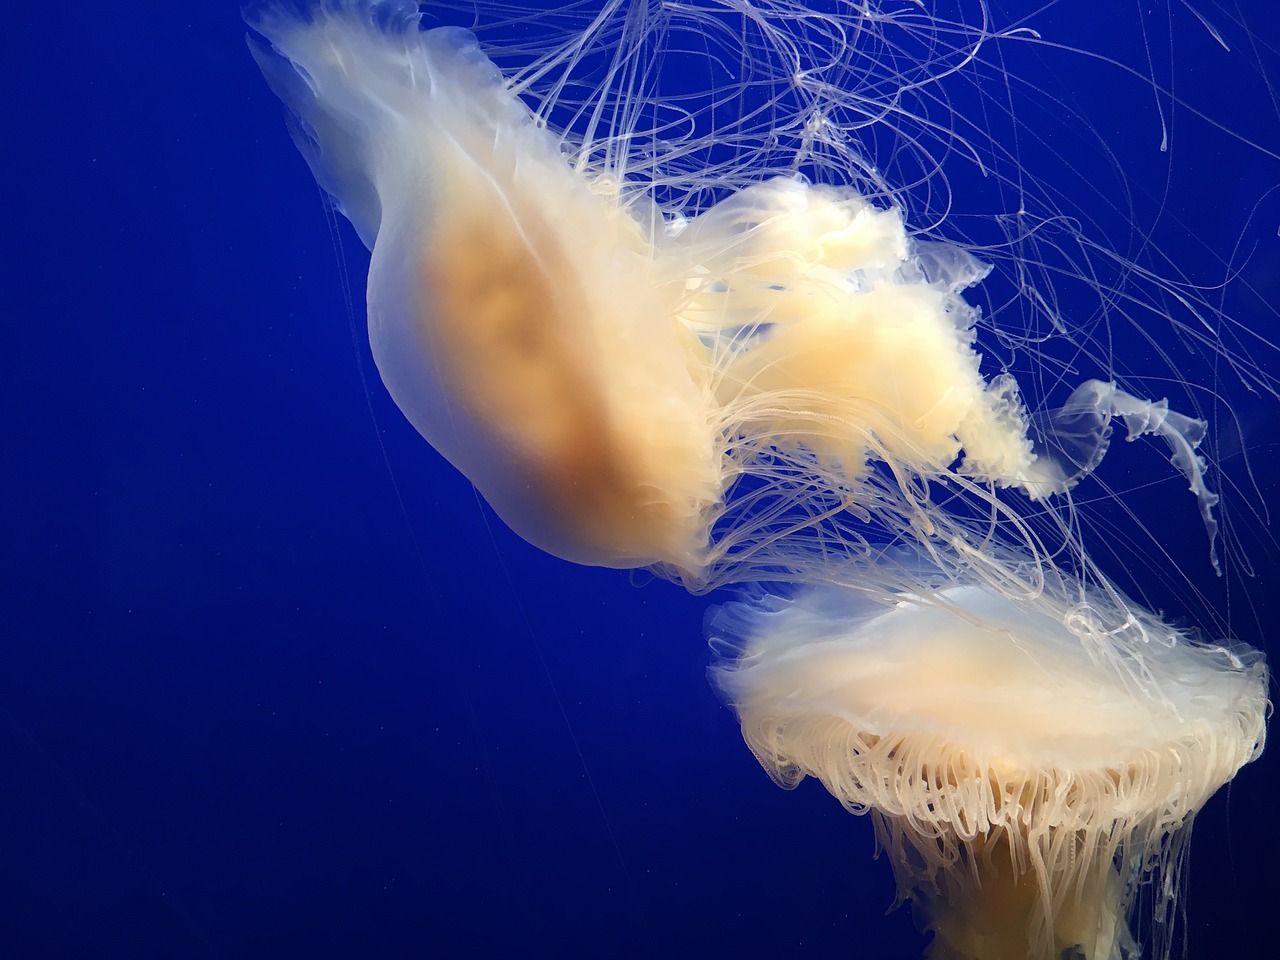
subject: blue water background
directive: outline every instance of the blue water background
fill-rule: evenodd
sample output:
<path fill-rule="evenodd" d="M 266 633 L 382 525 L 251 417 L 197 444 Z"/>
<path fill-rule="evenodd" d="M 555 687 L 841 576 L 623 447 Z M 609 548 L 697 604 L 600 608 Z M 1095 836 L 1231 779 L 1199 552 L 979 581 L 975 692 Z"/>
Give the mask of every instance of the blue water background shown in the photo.
<path fill-rule="evenodd" d="M 245 45 L 235 5 L 141 2 L 107 6 L 22 4 L 2 14 L 0 96 L 4 106 L 3 446 L 0 452 L 0 948 L 2 958 L 743 957 L 917 958 L 922 944 L 906 909 L 884 915 L 894 896 L 888 864 L 874 860 L 870 823 L 847 815 L 812 781 L 790 794 L 771 785 L 705 681 L 704 599 L 622 572 L 575 568 L 540 554 L 508 532 L 465 481 L 420 441 L 383 392 L 368 354 L 361 307 L 365 253 L 344 223 L 336 231 Z M 1187 900 L 1191 958 L 1273 957 L 1280 924 L 1280 845 L 1274 820 L 1280 753 L 1276 747 L 1212 802 L 1196 826 Z M 1280 180 L 1280 162 L 1217 138 L 1178 141 L 1178 212 L 1213 249 L 1228 250 L 1242 234 L 1241 211 Z M 1214 585 L 1193 504 L 1176 487 L 1157 517 L 1175 555 L 1239 620 L 1242 639 L 1266 644 L 1257 624 L 1280 611 L 1277 553 L 1256 547 L 1257 579 Z M 1265 84 L 1237 84 L 1198 57 L 1214 44 L 1180 39 L 1170 71 L 1183 84 L 1221 84 L 1209 97 L 1223 122 L 1280 139 Z M 1125 163 L 1162 168 L 1152 102 L 1117 103 L 1082 79 L 1081 103 L 1095 105 Z M 1263 503 L 1277 504 L 1280 403 L 1235 394 Z M 1272 201 L 1249 230 L 1251 282 L 1280 296 L 1280 211 Z M 1103 3 L 1059 11 L 1076 42 L 1131 55 L 1133 37 L 1109 37 Z M 1264 0 L 1244 6 L 1263 44 L 1280 45 L 1280 15 Z M 1149 453 L 1119 468 L 1128 471 L 1164 471 L 1163 457 Z"/>

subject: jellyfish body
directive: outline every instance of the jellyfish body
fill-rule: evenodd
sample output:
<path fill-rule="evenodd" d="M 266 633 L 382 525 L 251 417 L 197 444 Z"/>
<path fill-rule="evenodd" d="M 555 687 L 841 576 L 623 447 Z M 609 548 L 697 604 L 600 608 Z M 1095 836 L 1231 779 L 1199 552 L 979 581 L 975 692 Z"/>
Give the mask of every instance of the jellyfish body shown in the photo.
<path fill-rule="evenodd" d="M 854 562 L 877 541 L 925 541 L 938 563 L 982 564 L 1020 593 L 1025 572 L 994 565 L 981 548 L 994 531 L 1044 551 L 996 489 L 1010 487 L 1032 502 L 1063 491 L 1097 463 L 1122 391 L 1093 392 L 1094 405 L 1074 403 L 1065 458 L 1051 417 L 1037 445 L 1017 381 L 1008 373 L 985 374 L 976 334 L 980 314 L 962 296 L 988 269 L 961 247 L 913 238 L 897 208 L 871 202 L 851 186 L 821 185 L 800 177 L 734 174 L 738 189 L 700 207 L 664 210 L 652 197 L 662 178 L 634 176 L 628 130 L 611 130 L 602 144 L 555 131 L 516 93 L 466 30 L 422 30 L 417 5 L 399 0 L 340 0 L 301 14 L 270 3 L 250 10 L 254 53 L 270 84 L 293 112 L 295 139 L 320 183 L 372 251 L 367 294 L 370 342 L 382 379 L 400 409 L 425 438 L 472 481 L 510 527 L 535 545 L 574 562 L 620 567 L 650 566 L 695 590 L 737 579 L 826 577 L 833 551 Z M 975 502 L 978 518 L 939 510 L 927 486 L 941 481 Z"/>
<path fill-rule="evenodd" d="M 1127 924 L 1140 888 L 1150 890 L 1155 916 L 1148 929 L 1157 957 L 1165 955 L 1178 892 L 1178 868 L 1194 815 L 1214 792 L 1262 750 L 1268 706 L 1266 669 L 1256 652 L 1195 643 L 1150 614 L 1105 596 L 1081 600 L 1062 582 L 1033 601 L 1013 601 L 983 584 L 951 584 L 875 603 L 856 592 L 833 587 L 805 588 L 787 597 L 765 593 L 721 607 L 707 621 L 713 646 L 722 654 L 712 678 L 737 713 L 745 739 L 774 781 L 788 788 L 813 775 L 852 813 L 871 813 L 879 840 L 891 858 L 901 897 L 913 901 L 923 926 L 935 935 L 927 955 L 935 960 L 1121 960 L 1139 952 Z"/>

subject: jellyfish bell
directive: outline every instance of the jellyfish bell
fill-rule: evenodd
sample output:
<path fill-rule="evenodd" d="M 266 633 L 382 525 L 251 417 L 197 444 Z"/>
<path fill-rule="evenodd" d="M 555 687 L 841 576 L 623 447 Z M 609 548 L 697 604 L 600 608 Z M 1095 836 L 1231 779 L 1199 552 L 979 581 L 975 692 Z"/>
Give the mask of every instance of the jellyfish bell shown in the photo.
<path fill-rule="evenodd" d="M 1199 643 L 1130 603 L 1057 580 L 1036 601 L 1012 600 L 987 585 L 936 579 L 937 587 L 875 601 L 862 591 L 829 586 L 803 588 L 785 596 L 764 592 L 720 607 L 708 619 L 709 637 L 720 656 L 711 677 L 738 715 L 746 742 L 775 781 L 788 788 L 814 776 L 852 813 L 871 813 L 879 842 L 891 859 L 901 899 L 908 899 L 933 939 L 926 954 L 933 960 L 1120 960 L 1140 953 L 1134 934 L 1146 932 L 1156 958 L 1167 956 L 1179 890 L 1179 871 L 1194 816 L 1212 794 L 1262 751 L 1268 707 L 1266 666 L 1254 650 Z M 1144 889 L 1155 912 L 1151 918 L 1133 917 Z"/>
<path fill-rule="evenodd" d="M 839 32 L 786 33 L 795 11 L 787 4 L 662 7 L 607 1 L 598 16 L 507 77 L 470 32 L 450 26 L 424 30 L 418 4 L 401 0 L 330 0 L 301 9 L 268 2 L 250 6 L 251 48 L 270 84 L 292 112 L 294 137 L 317 179 L 372 251 L 366 299 L 372 352 L 388 391 L 415 428 L 474 484 L 511 528 L 538 547 L 575 562 L 616 567 L 649 566 L 695 590 L 758 577 L 821 578 L 833 552 L 856 555 L 880 539 L 931 542 L 938 562 L 984 563 L 993 529 L 1048 555 L 1002 488 L 1034 503 L 1065 491 L 1097 463 L 1113 415 L 1144 402 L 1119 390 L 1088 392 L 1068 420 L 1034 419 L 1012 374 L 987 370 L 977 334 L 983 317 L 964 297 L 989 269 L 962 246 L 917 236 L 881 180 L 833 132 L 832 117 L 866 93 L 839 93 L 832 48 Z M 654 66 L 637 59 L 684 15 L 706 41 L 728 46 L 725 14 L 756 30 L 742 45 L 742 93 L 763 91 L 764 104 L 733 103 L 745 113 L 702 138 L 680 139 L 680 123 L 724 111 L 725 97 L 717 92 L 641 129 Z M 576 68 L 591 47 L 609 47 L 603 80 L 584 98 Z M 970 499 L 970 514 L 942 511 L 928 489 L 932 482 L 949 484 L 952 505 Z M 798 60 L 814 89 L 798 88 L 778 72 Z M 1054 444 L 1057 423 L 1068 423 L 1069 446 Z M 1069 519 L 1056 532 L 1073 543 Z M 710 159 L 722 145 L 731 161 Z"/>
<path fill-rule="evenodd" d="M 704 390 L 690 373 L 678 330 L 645 276 L 636 223 L 611 211 L 567 165 L 556 141 L 509 91 L 470 33 L 456 29 L 421 30 L 415 2 L 334 2 L 303 15 L 269 3 L 250 10 L 247 18 L 261 39 L 251 46 L 268 80 L 295 115 L 295 138 L 318 179 L 372 250 L 368 287 L 368 319 L 372 350 L 386 388 L 414 426 L 477 486 L 508 524 L 532 543 L 574 561 L 610 566 L 637 566 L 659 559 L 690 567 L 701 544 L 699 516 L 721 493 Z"/>

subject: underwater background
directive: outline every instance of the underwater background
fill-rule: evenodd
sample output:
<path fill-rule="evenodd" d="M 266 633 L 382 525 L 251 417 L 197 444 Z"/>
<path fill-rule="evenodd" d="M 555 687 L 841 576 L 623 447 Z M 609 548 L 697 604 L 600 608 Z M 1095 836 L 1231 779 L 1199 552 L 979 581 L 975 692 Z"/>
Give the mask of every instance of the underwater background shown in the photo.
<path fill-rule="evenodd" d="M 152 2 L 112 6 L 18 4 L 0 19 L 0 98 L 4 99 L 3 417 L 0 481 L 0 958 L 539 957 L 919 957 L 923 944 L 906 908 L 895 911 L 889 864 L 874 860 L 871 823 L 849 816 L 812 780 L 788 794 L 769 782 L 706 681 L 702 618 L 710 602 L 643 575 L 571 566 L 541 554 L 508 531 L 464 480 L 421 440 L 385 395 L 369 355 L 362 308 L 366 253 L 345 221 L 335 223 L 249 54 L 235 4 Z M 1176 216 L 1215 251 L 1253 250 L 1241 275 L 1263 301 L 1280 302 L 1280 139 L 1277 89 L 1216 72 L 1183 6 L 1172 6 L 1180 34 L 1157 45 L 1153 70 L 1194 86 L 1225 128 L 1247 130 L 1263 150 L 1227 138 L 1174 137 Z M 1197 821 L 1185 886 L 1189 958 L 1276 957 L 1280 923 L 1280 748 L 1274 747 L 1213 799 Z M 1255 569 L 1215 582 L 1195 505 L 1175 481 L 1136 509 L 1242 640 L 1275 652 L 1270 626 L 1280 614 L 1280 551 L 1247 508 L 1280 508 L 1280 400 L 1232 393 L 1256 488 L 1239 491 L 1237 522 Z M 1138 120 L 1114 127 L 1117 163 L 1168 171 L 1154 101 L 1117 104 L 1082 74 L 1079 102 Z M 1113 3 L 1056 4 L 1069 42 L 1132 61 L 1134 37 L 1108 29 Z M 1248 20 L 1257 63 L 1280 65 L 1280 9 L 1270 0 L 1200 6 L 1208 18 Z M 1163 454 L 1122 448 L 1107 466 L 1114 486 L 1131 491 L 1170 473 Z M 1173 617 L 1184 616 L 1174 577 L 1141 584 Z M 1280 341 L 1276 314 L 1258 315 L 1265 336 Z M 1199 253 L 1163 242 L 1174 263 Z"/>

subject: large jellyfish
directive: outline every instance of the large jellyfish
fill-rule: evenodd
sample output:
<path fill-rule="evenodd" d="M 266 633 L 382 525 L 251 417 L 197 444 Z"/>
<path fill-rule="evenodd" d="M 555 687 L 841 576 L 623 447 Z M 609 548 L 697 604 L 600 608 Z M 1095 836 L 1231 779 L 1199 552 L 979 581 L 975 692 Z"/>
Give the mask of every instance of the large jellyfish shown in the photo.
<path fill-rule="evenodd" d="M 859 593 L 830 586 L 803 588 L 789 596 L 764 593 L 720 607 L 708 620 L 712 643 L 723 657 L 711 673 L 740 719 L 745 740 L 773 779 L 788 788 L 813 775 L 853 813 L 871 813 L 879 842 L 891 858 L 901 898 L 912 900 L 922 926 L 933 933 L 930 960 L 1121 960 L 1141 954 L 1128 922 L 1133 919 L 1159 957 L 1167 955 L 1179 896 L 1179 873 L 1193 817 L 1212 794 L 1261 751 L 1268 703 L 1266 669 L 1255 651 L 1199 644 L 1146 612 L 1101 595 L 1082 605 L 1075 590 L 1050 583 L 1035 602 L 1014 601 L 984 585 L 948 583 L 933 590 L 922 573 L 920 591 L 875 603 Z M 1152 913 L 1136 917 L 1142 890 Z"/>
<path fill-rule="evenodd" d="M 1068 490 L 1097 463 L 1118 414 L 1134 436 L 1151 432 L 1168 440 L 1212 530 L 1212 499 L 1195 449 L 1204 426 L 1103 379 L 1087 380 L 1058 409 L 1030 409 L 1012 373 L 984 371 L 977 330 L 981 315 L 962 295 L 990 269 L 960 246 L 914 236 L 881 182 L 864 171 L 834 122 L 836 26 L 802 46 L 781 30 L 800 7 L 727 3 L 706 9 L 609 2 L 587 29 L 506 79 L 464 29 L 422 30 L 416 3 L 330 0 L 303 16 L 268 3 L 250 11 L 255 55 L 272 86 L 293 112 L 295 138 L 317 178 L 372 251 L 367 300 L 372 351 L 387 389 L 419 432 L 470 479 L 513 530 L 550 553 L 581 563 L 654 569 L 696 590 L 733 580 L 820 578 L 837 562 L 868 557 L 884 542 L 918 541 L 943 565 L 974 567 L 1012 592 L 1038 590 L 1037 564 L 1053 553 L 1079 554 L 1072 522 L 1043 501 Z M 636 110 L 647 92 L 643 45 L 681 17 L 715 37 L 734 14 L 781 67 L 744 45 L 742 71 L 803 69 L 809 81 L 780 99 L 777 74 L 741 78 L 741 90 L 764 96 L 699 144 L 680 139 L 681 102 L 640 137 Z M 573 60 L 607 47 L 600 89 L 575 101 Z M 1030 563 L 1011 570 L 982 547 L 995 533 L 1024 543 Z M 724 149 L 739 162 L 716 164 L 698 153 Z M 907 588 L 886 568 L 885 586 Z M 940 510 L 934 482 L 952 505 Z"/>

